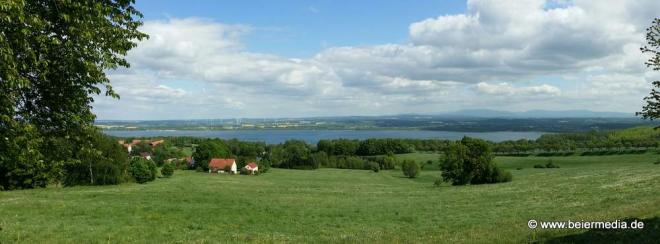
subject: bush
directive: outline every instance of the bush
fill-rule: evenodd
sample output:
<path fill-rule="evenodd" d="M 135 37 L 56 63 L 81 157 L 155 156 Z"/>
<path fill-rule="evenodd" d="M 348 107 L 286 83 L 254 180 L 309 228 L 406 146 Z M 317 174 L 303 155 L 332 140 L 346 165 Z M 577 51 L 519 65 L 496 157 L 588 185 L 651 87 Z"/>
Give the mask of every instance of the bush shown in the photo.
<path fill-rule="evenodd" d="M 93 166 L 94 178 L 94 183 L 97 185 L 108 185 L 117 184 L 121 183 L 122 179 L 122 175 L 120 169 L 115 165 L 111 163 L 105 162 L 101 162 Z"/>
<path fill-rule="evenodd" d="M 419 164 L 415 161 L 413 160 L 404 160 L 402 163 L 402 170 L 404 175 L 409 178 L 416 178 L 419 173 L 419 171 L 421 171 Z"/>
<path fill-rule="evenodd" d="M 197 166 L 199 167 L 196 167 L 196 172 L 204 172 L 204 170 L 201 166 Z"/>
<path fill-rule="evenodd" d="M 478 184 L 496 183 L 509 181 L 512 179 L 511 174 L 499 168 L 493 161 L 493 157 L 491 153 L 490 144 L 483 140 L 464 137 L 462 140 L 451 144 L 446 150 L 443 164 L 441 166 L 442 172 L 442 176 L 445 181 L 451 181 L 453 185 Z"/>
<path fill-rule="evenodd" d="M 494 179 L 490 182 L 485 182 L 488 183 L 509 182 L 512 181 L 512 175 L 510 172 L 506 171 L 503 170 L 499 168 L 495 168 L 495 171 L 493 171 L 492 179 Z"/>
<path fill-rule="evenodd" d="M 380 168 L 379 164 L 375 162 L 369 162 L 369 164 L 368 164 L 370 168 L 373 172 L 379 172 Z"/>
<path fill-rule="evenodd" d="M 535 167 L 533 168 L 546 168 L 546 166 L 541 164 L 537 164 L 533 166 Z"/>
<path fill-rule="evenodd" d="M 175 166 L 171 163 L 165 163 L 162 168 L 161 170 L 161 174 L 165 177 L 169 177 L 173 175 Z"/>
<path fill-rule="evenodd" d="M 145 183 L 154 180 L 156 176 L 157 171 L 156 170 L 156 165 L 152 161 L 141 158 L 134 158 L 131 162 L 129 169 L 129 172 L 137 183 Z"/>
<path fill-rule="evenodd" d="M 434 186 L 439 187 L 437 186 L 441 186 L 443 182 L 444 182 L 442 178 L 439 178 L 434 181 Z"/>
<path fill-rule="evenodd" d="M 259 174 L 268 172 L 271 167 L 270 161 L 266 160 L 261 160 L 258 164 L 259 170 L 258 172 Z"/>
<path fill-rule="evenodd" d="M 552 159 L 549 159 L 547 165 L 546 163 L 545 168 L 559 168 L 559 166 L 554 164 Z"/>
<path fill-rule="evenodd" d="M 659 165 L 660 164 L 660 160 L 659 160 L 655 162 L 654 163 L 654 164 Z"/>

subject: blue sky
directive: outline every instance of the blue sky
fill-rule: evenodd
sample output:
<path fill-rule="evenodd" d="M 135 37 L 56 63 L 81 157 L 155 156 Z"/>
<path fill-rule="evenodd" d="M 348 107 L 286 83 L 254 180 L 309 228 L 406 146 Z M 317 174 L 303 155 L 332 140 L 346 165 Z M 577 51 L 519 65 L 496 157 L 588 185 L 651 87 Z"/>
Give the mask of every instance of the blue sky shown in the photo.
<path fill-rule="evenodd" d="M 110 81 L 121 96 L 120 101 L 98 96 L 93 108 L 100 119 L 193 119 L 249 117 L 287 117 L 396 114 L 401 113 L 434 113 L 465 109 L 492 109 L 518 111 L 542 109 L 551 110 L 585 109 L 599 111 L 635 112 L 639 110 L 652 80 L 659 78 L 657 73 L 645 69 L 639 47 L 644 44 L 644 31 L 660 8 L 660 1 L 506 0 L 432 1 L 209 1 L 142 0 L 135 5 L 144 15 L 142 31 L 152 36 L 127 54 L 132 68 L 109 71 Z"/>
<path fill-rule="evenodd" d="M 167 18 L 186 18 L 191 16 L 211 19 L 220 23 L 248 25 L 257 30 L 246 38 L 246 45 L 251 51 L 270 53 L 291 57 L 306 58 L 330 46 L 355 46 L 380 44 L 386 42 L 402 43 L 408 40 L 408 24 L 432 16 L 465 12 L 466 5 L 465 1 L 435 1 L 423 0 L 411 2 L 390 0 L 380 1 L 353 1 L 349 2 L 327 1 L 224 1 L 200 0 L 183 3 L 179 0 L 146 0 L 137 2 L 137 6 L 145 16 L 145 20 L 155 20 Z"/>

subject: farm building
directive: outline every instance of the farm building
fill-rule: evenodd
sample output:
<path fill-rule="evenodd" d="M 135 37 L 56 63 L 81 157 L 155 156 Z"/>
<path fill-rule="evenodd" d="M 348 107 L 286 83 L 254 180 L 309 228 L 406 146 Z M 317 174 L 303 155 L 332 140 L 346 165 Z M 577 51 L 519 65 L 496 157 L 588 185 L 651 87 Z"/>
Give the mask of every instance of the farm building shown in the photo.
<path fill-rule="evenodd" d="M 257 173 L 258 171 L 258 166 L 255 162 L 251 162 L 247 164 L 244 168 L 251 174 Z"/>
<path fill-rule="evenodd" d="M 235 159 L 214 158 L 209 161 L 209 172 L 216 172 L 223 173 L 228 166 L 229 168 L 229 173 L 237 174 L 237 167 Z"/>

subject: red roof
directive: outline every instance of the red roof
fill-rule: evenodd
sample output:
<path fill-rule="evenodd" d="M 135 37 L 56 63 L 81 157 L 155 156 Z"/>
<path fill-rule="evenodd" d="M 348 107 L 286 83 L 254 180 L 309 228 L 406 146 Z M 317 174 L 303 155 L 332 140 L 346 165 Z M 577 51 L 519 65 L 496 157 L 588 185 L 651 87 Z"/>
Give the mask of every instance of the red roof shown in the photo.
<path fill-rule="evenodd" d="M 156 146 L 162 143 L 164 143 L 164 140 L 159 140 L 155 141 L 151 141 L 149 144 L 152 146 Z"/>
<path fill-rule="evenodd" d="M 230 167 L 235 163 L 235 159 L 226 159 L 218 158 L 214 158 L 209 161 L 209 169 L 222 170 L 227 166 L 231 166 Z"/>
<path fill-rule="evenodd" d="M 245 166 L 248 167 L 250 169 L 254 169 L 258 167 L 258 165 L 256 163 L 252 162 L 249 163 Z"/>

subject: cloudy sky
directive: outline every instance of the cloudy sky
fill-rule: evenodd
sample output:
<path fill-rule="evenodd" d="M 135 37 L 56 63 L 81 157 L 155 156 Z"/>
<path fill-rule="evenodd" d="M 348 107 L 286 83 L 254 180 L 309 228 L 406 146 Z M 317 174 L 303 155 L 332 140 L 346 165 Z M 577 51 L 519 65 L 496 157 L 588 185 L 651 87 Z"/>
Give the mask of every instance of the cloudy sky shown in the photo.
<path fill-rule="evenodd" d="M 99 119 L 177 119 L 291 117 L 353 115 L 380 115 L 406 113 L 435 113 L 465 109 L 491 109 L 521 111 L 538 109 L 557 110 L 587 109 L 597 111 L 635 112 L 641 109 L 643 97 L 650 91 L 650 82 L 660 75 L 644 67 L 645 58 L 638 49 L 644 44 L 644 32 L 654 17 L 660 17 L 660 0 L 545 1 L 537 0 L 400 1 L 396 0 L 343 2 L 331 1 L 174 1 L 138 0 L 137 7 L 145 14 L 143 30 L 151 37 L 127 54 L 132 68 L 109 71 L 109 78 L 122 99 L 97 97 L 93 107 Z"/>

